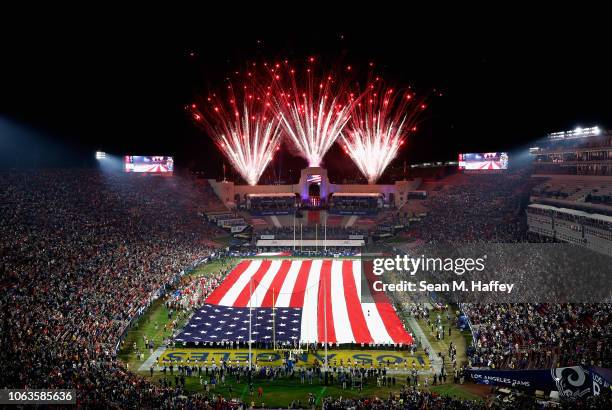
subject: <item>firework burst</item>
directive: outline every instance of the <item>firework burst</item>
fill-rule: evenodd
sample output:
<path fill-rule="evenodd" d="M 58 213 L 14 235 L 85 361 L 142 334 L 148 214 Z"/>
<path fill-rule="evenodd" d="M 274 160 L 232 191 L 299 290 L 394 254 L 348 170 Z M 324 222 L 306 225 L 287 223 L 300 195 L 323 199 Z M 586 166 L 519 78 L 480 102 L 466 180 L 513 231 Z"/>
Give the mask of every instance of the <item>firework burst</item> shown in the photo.
<path fill-rule="evenodd" d="M 267 91 L 275 101 L 274 106 L 281 125 L 290 142 L 297 150 L 298 154 L 306 159 L 311 167 L 320 166 L 324 156 L 337 139 L 350 117 L 350 113 L 355 100 L 351 94 L 346 92 L 346 81 L 339 80 L 336 76 L 330 73 L 322 75 L 317 75 L 313 67 L 314 59 L 310 57 L 309 64 L 303 73 L 296 73 L 296 69 L 286 61 L 282 64 L 275 64 L 267 68 L 272 78 L 272 84 Z"/>
<path fill-rule="evenodd" d="M 211 95 L 201 104 L 192 104 L 189 108 L 195 122 L 203 127 L 240 175 L 250 185 L 255 185 L 270 162 L 280 142 L 281 128 L 272 106 L 273 101 L 264 94 L 258 93 L 259 87 L 254 81 L 249 81 L 238 89 L 228 84 L 226 93 L 222 98 L 216 94 Z"/>
<path fill-rule="evenodd" d="M 389 164 L 396 156 L 401 146 L 405 143 L 408 133 L 416 130 L 416 122 L 420 114 L 426 107 L 422 99 L 416 99 L 412 91 L 404 91 L 400 92 L 384 86 L 381 81 L 378 79 L 369 85 L 356 104 L 352 112 L 350 122 L 342 132 L 341 142 L 345 150 L 371 185 L 375 183 L 380 177 Z"/>

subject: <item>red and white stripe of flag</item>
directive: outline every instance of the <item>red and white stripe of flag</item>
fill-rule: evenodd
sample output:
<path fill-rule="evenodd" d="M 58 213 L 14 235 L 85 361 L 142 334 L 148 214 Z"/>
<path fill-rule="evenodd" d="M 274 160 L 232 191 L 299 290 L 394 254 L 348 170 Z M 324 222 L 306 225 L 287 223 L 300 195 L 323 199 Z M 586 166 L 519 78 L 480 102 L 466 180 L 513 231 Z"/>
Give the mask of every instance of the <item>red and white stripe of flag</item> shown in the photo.
<path fill-rule="evenodd" d="M 325 342 L 325 326 L 327 322 L 327 342 L 332 343 L 396 343 L 409 344 L 414 341 L 404 328 L 392 305 L 384 296 L 376 295 L 375 303 L 361 303 L 361 263 L 357 260 L 257 260 L 243 260 L 207 299 L 207 303 L 239 307 L 273 307 L 302 307 L 301 342 Z"/>

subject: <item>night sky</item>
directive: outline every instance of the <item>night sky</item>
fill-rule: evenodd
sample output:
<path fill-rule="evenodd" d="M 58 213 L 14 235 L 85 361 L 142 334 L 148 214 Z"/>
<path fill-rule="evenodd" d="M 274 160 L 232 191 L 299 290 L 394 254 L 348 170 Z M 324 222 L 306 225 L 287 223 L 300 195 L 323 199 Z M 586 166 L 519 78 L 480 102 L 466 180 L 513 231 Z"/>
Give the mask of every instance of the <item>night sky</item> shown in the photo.
<path fill-rule="evenodd" d="M 2 167 L 89 165 L 96 149 L 118 154 L 175 154 L 177 164 L 204 170 L 211 175 L 219 175 L 223 158 L 205 134 L 194 127 L 182 108 L 197 95 L 221 87 L 226 73 L 243 68 L 248 61 L 271 61 L 282 58 L 298 60 L 312 56 L 329 61 L 340 58 L 354 66 L 364 66 L 373 60 L 385 79 L 399 85 L 411 84 L 421 90 L 441 90 L 444 96 L 433 100 L 418 133 L 409 140 L 396 163 L 456 159 L 457 152 L 510 150 L 528 146 L 549 132 L 594 125 L 612 129 L 612 82 L 607 53 L 611 52 L 609 28 L 597 21 L 602 13 L 570 14 L 562 22 L 546 15 L 528 20 L 524 15 L 510 16 L 504 24 L 495 18 L 446 20 L 434 15 L 400 14 L 393 20 L 370 18 L 323 19 L 317 24 L 293 21 L 290 17 L 273 20 L 215 18 L 214 14 L 136 23 L 132 18 L 120 22 L 80 20 L 76 23 L 31 22 L 13 33 L 3 49 L 0 106 L 0 135 Z M 326 158 L 327 165 L 350 169 L 353 165 L 339 149 L 333 149 Z M 283 150 L 277 165 L 286 173 L 290 165 L 298 169 L 304 164 Z"/>

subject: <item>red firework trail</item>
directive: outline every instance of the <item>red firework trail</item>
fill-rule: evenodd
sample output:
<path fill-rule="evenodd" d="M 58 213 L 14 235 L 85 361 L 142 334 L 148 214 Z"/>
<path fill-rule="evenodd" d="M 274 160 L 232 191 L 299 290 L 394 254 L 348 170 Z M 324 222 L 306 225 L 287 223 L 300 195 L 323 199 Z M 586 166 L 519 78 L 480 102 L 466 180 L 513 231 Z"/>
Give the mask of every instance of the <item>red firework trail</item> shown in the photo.
<path fill-rule="evenodd" d="M 353 109 L 349 123 L 342 132 L 341 142 L 345 150 L 366 178 L 370 184 L 375 184 L 391 161 L 396 157 L 400 147 L 404 144 L 409 133 L 415 131 L 418 118 L 426 106 L 423 98 L 417 98 L 412 90 L 405 90 L 401 91 L 385 86 L 381 79 L 377 78 L 368 85 Z"/>
<path fill-rule="evenodd" d="M 357 98 L 352 94 L 348 92 L 348 81 L 342 76 L 333 71 L 319 74 L 314 64 L 314 58 L 310 57 L 306 68 L 298 69 L 287 61 L 270 65 L 265 65 L 273 83 L 267 89 L 267 95 L 273 98 L 275 110 L 283 129 L 289 140 L 301 156 L 305 158 L 311 167 L 320 166 L 324 156 L 340 135 L 342 130 L 349 120 L 352 108 Z"/>
<path fill-rule="evenodd" d="M 216 93 L 210 95 L 200 104 L 193 104 L 188 107 L 196 123 L 204 128 L 237 171 L 249 185 L 255 185 L 271 160 L 275 151 L 278 147 L 281 134 L 281 129 L 273 107 L 273 100 L 264 93 L 260 93 L 260 85 L 247 71 L 247 78 L 242 86 L 236 87 L 229 81 L 224 93 L 220 95 Z"/>

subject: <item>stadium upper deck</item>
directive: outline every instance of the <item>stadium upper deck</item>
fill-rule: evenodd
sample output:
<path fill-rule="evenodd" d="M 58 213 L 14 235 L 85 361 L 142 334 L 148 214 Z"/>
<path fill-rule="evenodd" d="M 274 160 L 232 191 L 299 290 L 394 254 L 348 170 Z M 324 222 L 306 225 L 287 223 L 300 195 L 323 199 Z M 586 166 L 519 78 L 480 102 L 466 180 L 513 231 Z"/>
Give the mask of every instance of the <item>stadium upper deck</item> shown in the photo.
<path fill-rule="evenodd" d="M 597 127 L 578 129 L 572 131 L 549 134 L 546 140 L 539 143 L 537 147 L 532 148 L 531 152 L 534 156 L 535 174 L 599 175 L 612 176 L 612 132 L 602 130 Z"/>

